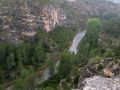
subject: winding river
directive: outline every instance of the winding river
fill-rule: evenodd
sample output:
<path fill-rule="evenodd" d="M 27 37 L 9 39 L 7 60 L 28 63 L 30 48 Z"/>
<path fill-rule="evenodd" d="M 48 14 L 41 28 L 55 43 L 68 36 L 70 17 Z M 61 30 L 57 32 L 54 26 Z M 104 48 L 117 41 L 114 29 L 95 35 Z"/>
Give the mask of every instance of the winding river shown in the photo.
<path fill-rule="evenodd" d="M 80 43 L 86 32 L 87 31 L 80 31 L 82 32 L 78 32 L 73 40 L 72 44 L 69 50 L 72 54 L 73 53 L 77 54 L 78 50 L 78 46 Z"/>
<path fill-rule="evenodd" d="M 78 46 L 80 43 L 83 37 L 85 36 L 86 32 L 87 31 L 81 31 L 77 33 L 74 38 L 71 46 L 69 49 L 69 52 L 76 54 L 77 54 L 78 50 Z M 50 72 L 50 68 L 48 66 L 43 72 L 40 80 L 37 79 L 37 83 L 40 84 L 49 79 L 51 76 L 49 70 Z M 58 65 L 59 66 L 60 61 L 58 60 L 55 65 L 55 73 L 57 70 Z M 12 90 L 12 86 L 10 86 L 5 90 Z"/>
<path fill-rule="evenodd" d="M 71 46 L 69 50 L 69 52 L 76 54 L 77 54 L 78 50 L 78 46 L 80 43 L 83 37 L 85 36 L 86 32 L 87 31 L 81 31 L 77 33 L 74 38 Z M 47 67 L 43 72 L 40 80 L 39 83 L 41 83 L 49 79 L 51 76 L 49 70 L 50 72 L 49 67 Z M 56 62 L 55 69 L 57 69 L 58 66 L 60 62 L 59 60 Z M 56 70 L 55 70 L 55 71 L 56 71 Z"/>

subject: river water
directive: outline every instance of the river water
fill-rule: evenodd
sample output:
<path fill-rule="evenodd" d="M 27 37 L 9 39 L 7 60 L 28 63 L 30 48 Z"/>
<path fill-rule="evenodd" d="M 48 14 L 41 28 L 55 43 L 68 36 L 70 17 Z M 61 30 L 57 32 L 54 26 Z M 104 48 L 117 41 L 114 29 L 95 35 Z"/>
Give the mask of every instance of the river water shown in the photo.
<path fill-rule="evenodd" d="M 78 45 L 79 45 L 86 32 L 87 31 L 82 31 L 78 33 L 77 33 L 74 39 L 73 40 L 72 44 L 69 50 L 72 54 L 73 53 L 77 54 L 77 53 L 79 49 L 78 50 Z"/>
<path fill-rule="evenodd" d="M 69 49 L 69 52 L 76 54 L 77 54 L 78 50 L 78 46 L 80 43 L 83 37 L 85 36 L 86 32 L 87 31 L 81 31 L 77 33 L 74 38 L 71 46 Z M 49 67 L 47 67 L 43 72 L 40 80 L 39 83 L 41 83 L 49 79 L 51 76 L 49 70 L 50 72 Z M 58 60 L 55 65 L 55 73 L 57 69 L 57 68 L 59 65 L 60 61 Z"/>
<path fill-rule="evenodd" d="M 85 35 L 86 33 L 86 31 L 81 31 L 77 33 L 74 38 L 71 46 L 68 51 L 72 53 L 77 54 L 78 50 L 78 46 L 80 43 L 82 39 Z M 37 79 L 37 83 L 40 84 L 47 80 L 51 77 L 50 73 L 50 69 L 48 66 L 43 72 L 40 80 Z M 57 72 L 57 68 L 59 65 L 60 61 L 58 60 L 55 65 L 55 72 Z M 12 90 L 12 86 L 11 86 L 6 89 L 7 90 Z"/>

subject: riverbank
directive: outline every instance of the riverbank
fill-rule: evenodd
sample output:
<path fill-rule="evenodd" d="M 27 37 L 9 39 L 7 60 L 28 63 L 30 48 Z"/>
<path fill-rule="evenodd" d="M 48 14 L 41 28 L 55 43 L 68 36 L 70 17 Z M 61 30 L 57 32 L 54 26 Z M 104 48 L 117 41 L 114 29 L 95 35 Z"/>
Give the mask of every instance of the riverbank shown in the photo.
<path fill-rule="evenodd" d="M 75 36 L 70 47 L 68 51 L 71 53 L 77 54 L 78 50 L 78 46 L 80 43 L 83 37 L 84 37 L 86 33 L 85 29 L 84 31 L 79 31 Z M 50 77 L 51 79 L 50 72 L 50 68 L 48 67 L 46 67 L 41 75 L 43 75 L 41 77 L 41 81 L 40 79 L 39 84 L 40 84 L 45 81 L 49 79 Z M 56 72 L 60 62 L 59 59 L 55 64 L 55 72 Z"/>

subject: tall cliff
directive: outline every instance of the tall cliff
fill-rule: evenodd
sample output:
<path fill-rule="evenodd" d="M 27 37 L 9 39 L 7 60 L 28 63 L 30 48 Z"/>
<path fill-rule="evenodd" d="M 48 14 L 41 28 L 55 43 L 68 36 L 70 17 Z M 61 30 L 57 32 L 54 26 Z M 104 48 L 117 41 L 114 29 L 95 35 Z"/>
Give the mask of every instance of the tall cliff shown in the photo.
<path fill-rule="evenodd" d="M 1 34 L 0 36 L 2 40 L 6 40 L 9 39 L 15 41 L 13 40 L 17 40 L 21 37 L 19 36 L 28 36 L 30 37 L 35 35 L 36 33 L 36 28 L 41 27 L 48 32 L 52 30 L 55 26 L 61 24 L 61 21 L 67 18 L 66 17 L 66 16 L 59 7 L 59 6 L 54 5 L 54 3 L 53 3 L 48 0 L 15 0 L 1 0 L 0 3 L 0 26 Z"/>
<path fill-rule="evenodd" d="M 8 0 L 0 0 L 0 39 L 3 40 L 9 40 L 16 41 L 20 39 L 20 38 L 24 36 L 28 36 L 30 37 L 35 35 L 36 33 L 36 28 L 41 27 L 48 32 L 52 30 L 55 26 L 60 25 L 69 26 L 73 26 L 76 28 L 83 27 L 83 22 L 86 18 L 94 16 L 105 18 L 110 18 L 110 16 L 113 16 L 119 14 L 120 10 L 120 6 L 118 4 L 114 4 L 111 2 L 110 2 L 103 0 L 78 0 L 75 2 L 69 2 L 66 0 Z"/>

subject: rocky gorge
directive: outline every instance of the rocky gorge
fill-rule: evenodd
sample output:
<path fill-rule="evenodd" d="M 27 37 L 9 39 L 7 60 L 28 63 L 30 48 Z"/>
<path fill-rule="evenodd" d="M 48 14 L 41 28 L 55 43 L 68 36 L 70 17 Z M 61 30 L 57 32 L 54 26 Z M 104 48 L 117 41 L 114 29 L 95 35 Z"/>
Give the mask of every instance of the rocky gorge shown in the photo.
<path fill-rule="evenodd" d="M 106 4 L 104 5 L 101 3 L 105 1 L 103 0 L 104 1 L 95 0 L 97 1 L 92 0 L 92 2 L 86 1 L 88 0 L 83 0 L 79 1 L 71 2 L 64 0 L 59 1 L 53 0 L 31 0 L 33 1 L 25 0 L 8 0 L 10 1 L 5 0 L 1 0 L 0 7 L 0 18 L 1 40 L 13 41 L 18 41 L 23 38 L 27 36 L 28 37 L 33 37 L 36 33 L 36 29 L 40 27 L 41 27 L 48 32 L 52 30 L 55 26 L 73 26 L 71 27 L 75 26 L 77 30 L 79 28 L 84 28 L 83 21 L 90 16 L 90 17 L 95 16 L 100 16 L 100 15 L 105 18 L 109 18 L 115 15 L 116 13 L 118 16 L 119 9 L 119 5 L 115 4 L 112 3 L 107 1 L 103 4 Z M 96 4 L 99 3 L 99 5 Z M 112 13 L 111 11 L 112 9 Z M 110 17 L 107 17 L 108 16 Z"/>
<path fill-rule="evenodd" d="M 120 6 L 118 3 L 114 3 L 110 1 L 104 0 L 42 0 L 0 0 L 0 62 L 0 84 L 5 83 L 5 85 L 1 85 L 0 89 L 5 87 L 16 88 L 22 90 L 45 90 L 63 90 L 115 90 L 119 90 L 120 82 L 120 40 L 119 33 L 120 25 L 119 21 L 120 13 Z"/>
<path fill-rule="evenodd" d="M 38 1 L 37 0 L 35 1 L 19 0 L 21 1 L 13 0 L 8 1 L 4 0 L 6 1 L 1 1 L 0 16 L 0 22 L 1 36 L 1 40 L 8 40 L 6 39 L 13 41 L 17 41 L 25 36 L 29 37 L 33 37 L 36 33 L 36 29 L 39 27 L 42 27 L 44 30 L 48 32 L 52 30 L 55 26 L 62 25 L 62 21 L 63 22 L 67 19 L 67 15 L 64 13 L 65 12 L 58 7 L 60 6 L 55 6 L 54 4 L 48 3 L 43 3 L 45 2 L 44 0 Z M 35 2 L 34 3 L 34 4 L 31 3 Z"/>

